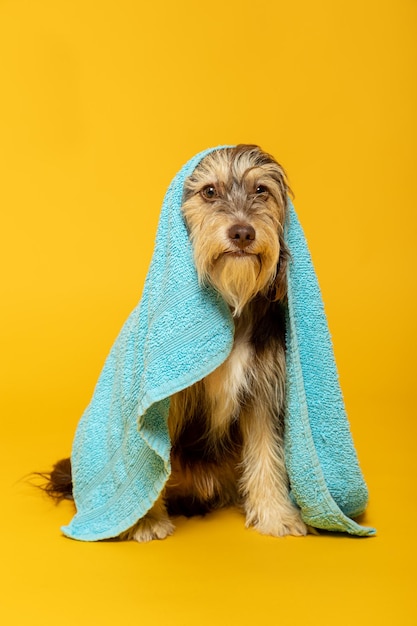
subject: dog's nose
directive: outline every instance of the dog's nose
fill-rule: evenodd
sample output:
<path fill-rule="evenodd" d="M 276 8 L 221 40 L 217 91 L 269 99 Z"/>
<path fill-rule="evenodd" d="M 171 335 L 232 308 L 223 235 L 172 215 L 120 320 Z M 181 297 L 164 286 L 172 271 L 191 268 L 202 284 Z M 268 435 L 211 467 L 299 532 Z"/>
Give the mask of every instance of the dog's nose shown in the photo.
<path fill-rule="evenodd" d="M 228 232 L 228 236 L 236 246 L 243 250 L 251 244 L 255 239 L 255 231 L 253 227 L 247 224 L 235 224 L 229 228 Z"/>

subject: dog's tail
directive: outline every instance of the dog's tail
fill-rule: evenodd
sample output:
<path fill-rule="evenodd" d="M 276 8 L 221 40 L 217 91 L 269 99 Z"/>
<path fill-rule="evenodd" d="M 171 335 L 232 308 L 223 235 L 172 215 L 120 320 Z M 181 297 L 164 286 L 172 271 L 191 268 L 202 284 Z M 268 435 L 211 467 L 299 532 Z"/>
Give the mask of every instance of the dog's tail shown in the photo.
<path fill-rule="evenodd" d="M 73 500 L 73 490 L 71 464 L 71 458 L 66 458 L 57 462 L 53 467 L 52 471 L 50 472 L 37 473 L 36 475 L 44 480 L 43 484 L 39 485 L 49 496 L 59 502 L 62 500 L 67 499 Z"/>

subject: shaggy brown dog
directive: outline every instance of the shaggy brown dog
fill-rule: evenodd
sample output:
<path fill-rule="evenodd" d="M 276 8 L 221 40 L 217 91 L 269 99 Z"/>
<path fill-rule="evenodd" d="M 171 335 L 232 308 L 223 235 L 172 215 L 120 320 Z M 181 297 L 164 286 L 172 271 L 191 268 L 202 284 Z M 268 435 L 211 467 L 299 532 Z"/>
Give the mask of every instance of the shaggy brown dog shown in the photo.
<path fill-rule="evenodd" d="M 307 530 L 296 507 L 290 499 L 283 447 L 283 418 L 285 399 L 285 328 L 283 308 L 286 292 L 286 271 L 288 253 L 283 237 L 288 188 L 284 171 L 274 159 L 256 146 L 241 145 L 212 152 L 202 160 L 185 184 L 182 210 L 194 251 L 194 258 L 200 282 L 215 288 L 229 305 L 235 321 L 234 346 L 227 360 L 206 378 L 173 396 L 170 404 L 169 427 L 172 444 L 172 473 L 161 496 L 149 512 L 120 537 L 144 541 L 166 537 L 175 530 L 168 514 L 202 514 L 219 507 L 238 504 L 245 512 L 247 526 L 254 526 L 261 533 L 276 536 L 306 534 Z M 55 465 L 46 488 L 53 496 L 65 497 L 71 494 L 70 462 L 66 460 Z"/>

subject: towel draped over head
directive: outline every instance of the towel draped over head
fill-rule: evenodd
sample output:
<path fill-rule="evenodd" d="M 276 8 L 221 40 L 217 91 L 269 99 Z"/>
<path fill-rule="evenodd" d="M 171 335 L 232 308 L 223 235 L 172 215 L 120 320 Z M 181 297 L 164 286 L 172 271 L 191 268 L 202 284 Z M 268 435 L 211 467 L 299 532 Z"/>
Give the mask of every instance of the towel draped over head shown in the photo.
<path fill-rule="evenodd" d="M 229 356 L 233 343 L 234 325 L 227 305 L 214 290 L 199 284 L 193 258 L 193 252 L 181 211 L 184 182 L 203 157 L 218 147 L 204 151 L 193 158 L 181 169 L 168 188 L 161 211 L 154 252 L 140 302 L 128 318 L 113 346 L 98 380 L 92 399 L 78 425 L 72 452 L 73 489 L 76 513 L 69 525 L 62 528 L 66 536 L 79 540 L 92 541 L 114 537 L 127 530 L 150 509 L 161 493 L 170 474 L 170 441 L 167 424 L 170 396 L 200 380 L 218 367 Z M 374 529 L 361 526 L 352 519 L 364 511 L 367 501 L 367 490 L 358 463 L 345 411 L 320 291 L 303 232 L 290 199 L 284 235 L 291 254 L 288 272 L 287 339 L 287 407 L 285 419 L 285 455 L 292 496 L 300 508 L 304 522 L 316 528 L 364 536 L 374 534 Z"/>

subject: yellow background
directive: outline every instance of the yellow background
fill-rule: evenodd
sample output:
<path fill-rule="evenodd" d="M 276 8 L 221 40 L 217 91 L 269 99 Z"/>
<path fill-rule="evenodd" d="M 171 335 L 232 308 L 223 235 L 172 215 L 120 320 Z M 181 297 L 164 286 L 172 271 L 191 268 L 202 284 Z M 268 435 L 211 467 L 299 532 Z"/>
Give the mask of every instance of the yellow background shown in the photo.
<path fill-rule="evenodd" d="M 406 626 L 417 623 L 416 590 L 416 332 L 416 13 L 416 0 L 316 0 L 224 0 L 145 3 L 138 0 L 0 0 L 0 55 L 1 361 L 2 407 L 1 436 L 1 624 L 42 624 L 148 624 L 182 626 L 198 624 L 369 624 Z M 79 543 L 62 538 L 59 529 L 73 514 L 69 502 L 57 508 L 24 481 L 26 473 L 49 468 L 52 462 L 69 453 L 75 426 L 90 397 L 105 356 L 126 317 L 139 299 L 150 256 L 162 198 L 172 176 L 189 157 L 208 146 L 253 141 L 272 153 L 287 169 L 321 283 L 353 435 L 372 498 L 365 520 L 379 529 L 377 538 L 319 537 L 272 539 L 244 529 L 243 520 L 236 511 L 224 511 L 203 519 L 179 520 L 176 534 L 167 541 L 149 544 Z"/>

